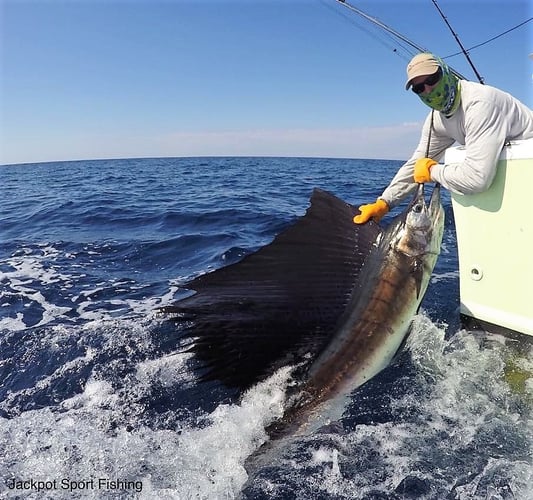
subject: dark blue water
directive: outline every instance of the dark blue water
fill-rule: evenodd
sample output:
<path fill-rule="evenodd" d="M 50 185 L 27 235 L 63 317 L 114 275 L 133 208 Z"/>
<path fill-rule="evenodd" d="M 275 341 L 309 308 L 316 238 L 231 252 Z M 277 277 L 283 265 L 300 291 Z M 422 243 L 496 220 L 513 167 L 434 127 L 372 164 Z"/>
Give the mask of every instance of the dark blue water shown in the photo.
<path fill-rule="evenodd" d="M 533 368 L 530 348 L 462 330 L 458 320 L 458 281 L 456 244 L 449 196 L 443 196 L 447 219 L 442 252 L 407 347 L 388 369 L 352 394 L 341 422 L 321 433 L 299 439 L 249 478 L 243 463 L 265 438 L 265 426 L 282 413 L 287 374 L 284 370 L 251 390 L 240 401 L 217 383 L 199 384 L 191 357 L 178 351 L 179 333 L 154 311 L 184 294 L 179 285 L 196 275 L 229 264 L 265 244 L 306 210 L 313 187 L 321 187 L 356 205 L 376 198 L 398 167 L 399 161 L 260 158 L 186 158 L 68 162 L 0 167 L 0 498 L 203 498 L 394 499 L 409 498 L 448 499 L 532 499 L 533 384 L 527 379 Z"/>

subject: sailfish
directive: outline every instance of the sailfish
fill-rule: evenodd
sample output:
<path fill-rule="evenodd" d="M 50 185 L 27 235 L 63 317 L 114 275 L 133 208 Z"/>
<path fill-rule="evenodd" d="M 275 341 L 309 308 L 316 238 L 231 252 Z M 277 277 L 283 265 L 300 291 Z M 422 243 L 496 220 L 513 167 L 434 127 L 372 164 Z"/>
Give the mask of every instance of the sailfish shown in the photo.
<path fill-rule="evenodd" d="M 444 224 L 444 212 L 440 199 L 440 186 L 436 184 L 428 204 L 424 196 L 424 184 L 419 184 L 408 206 L 385 229 L 372 220 L 362 225 L 355 225 L 352 218 L 359 213 L 358 209 L 326 191 L 314 188 L 307 212 L 268 244 L 234 264 L 197 277 L 183 286 L 196 293 L 163 309 L 177 321 L 187 325 L 184 336 L 190 339 L 190 350 L 203 364 L 202 380 L 218 380 L 228 386 L 244 390 L 264 379 L 283 366 L 297 364 L 298 395 L 287 408 L 282 419 L 267 429 L 271 437 L 299 433 L 326 403 L 359 387 L 388 365 L 408 334 L 411 321 L 422 301 L 440 250 Z"/>

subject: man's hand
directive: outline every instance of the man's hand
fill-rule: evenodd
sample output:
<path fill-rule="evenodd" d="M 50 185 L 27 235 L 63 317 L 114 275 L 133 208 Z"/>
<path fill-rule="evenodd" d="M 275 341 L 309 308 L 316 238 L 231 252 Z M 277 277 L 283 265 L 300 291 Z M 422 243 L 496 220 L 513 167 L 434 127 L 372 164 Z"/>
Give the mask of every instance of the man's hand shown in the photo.
<path fill-rule="evenodd" d="M 431 176 L 431 172 L 430 174 L 431 167 L 437 164 L 437 162 L 429 158 L 421 158 L 416 161 L 414 168 L 414 181 L 417 183 L 424 183 L 432 181 Z"/>
<path fill-rule="evenodd" d="M 361 205 L 359 209 L 361 213 L 353 218 L 354 223 L 359 224 L 365 223 L 372 218 L 373 220 L 377 222 L 389 211 L 389 207 L 387 203 L 382 199 L 378 198 L 376 202 L 371 204 Z"/>

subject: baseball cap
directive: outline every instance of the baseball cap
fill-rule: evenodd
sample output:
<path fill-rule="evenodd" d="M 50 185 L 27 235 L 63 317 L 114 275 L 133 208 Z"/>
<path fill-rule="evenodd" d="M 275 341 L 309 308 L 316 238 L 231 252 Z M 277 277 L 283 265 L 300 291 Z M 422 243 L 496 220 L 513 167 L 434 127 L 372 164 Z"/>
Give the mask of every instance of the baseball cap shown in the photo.
<path fill-rule="evenodd" d="M 421 53 L 415 56 L 414 56 L 407 66 L 407 79 L 405 87 L 407 91 L 411 85 L 412 80 L 418 76 L 434 74 L 439 69 L 440 65 L 436 57 L 430 53 Z"/>

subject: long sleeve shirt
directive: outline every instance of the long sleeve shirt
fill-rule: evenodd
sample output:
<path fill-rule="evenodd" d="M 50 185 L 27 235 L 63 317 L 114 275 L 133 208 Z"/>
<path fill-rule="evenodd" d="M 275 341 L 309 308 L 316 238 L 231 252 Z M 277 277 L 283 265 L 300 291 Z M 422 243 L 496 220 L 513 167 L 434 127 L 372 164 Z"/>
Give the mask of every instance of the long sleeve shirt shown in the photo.
<path fill-rule="evenodd" d="M 489 188 L 495 176 L 498 159 L 506 141 L 533 138 L 533 111 L 510 94 L 490 86 L 461 80 L 461 104 L 452 116 L 447 118 L 444 114 L 435 111 L 428 154 L 428 141 L 431 122 L 431 112 L 427 117 L 423 126 L 420 142 L 411 158 L 401 166 L 397 173 L 381 196 L 391 208 L 397 205 L 414 190 L 416 185 L 413 179 L 414 165 L 418 159 L 428 157 L 437 161 L 441 160 L 446 149 L 456 142 L 465 146 L 465 160 L 460 163 L 434 165 L 431 169 L 431 178 L 452 192 L 460 194 L 472 194 L 481 192 Z"/>

